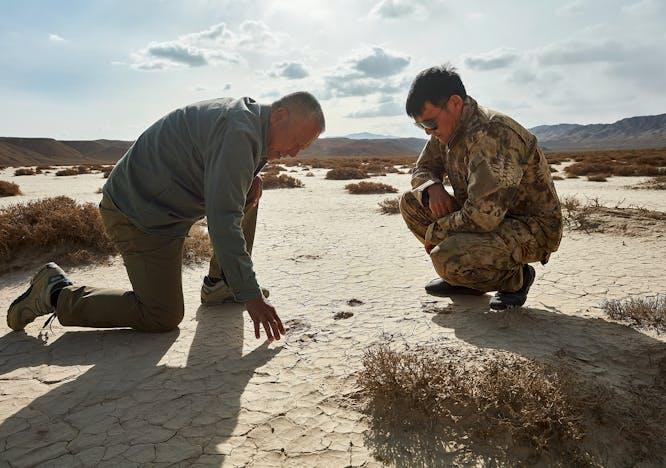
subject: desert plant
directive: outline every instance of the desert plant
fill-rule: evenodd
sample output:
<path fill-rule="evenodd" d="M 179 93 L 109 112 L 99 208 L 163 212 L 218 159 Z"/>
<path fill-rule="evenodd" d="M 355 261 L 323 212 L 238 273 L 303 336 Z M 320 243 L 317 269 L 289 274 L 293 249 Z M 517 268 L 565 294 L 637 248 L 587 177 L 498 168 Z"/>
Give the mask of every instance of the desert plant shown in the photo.
<path fill-rule="evenodd" d="M 558 175 L 553 175 L 552 178 L 552 180 L 556 181 L 560 180 L 564 180 L 564 178 Z"/>
<path fill-rule="evenodd" d="M 14 171 L 14 175 L 17 176 L 24 176 L 35 175 L 36 173 L 34 169 L 32 168 L 19 168 Z"/>
<path fill-rule="evenodd" d="M 644 297 L 630 298 L 622 300 L 607 300 L 602 303 L 601 307 L 609 317 L 615 320 L 621 320 L 628 321 L 632 326 L 653 328 L 662 331 L 666 330 L 666 295 L 659 295 L 652 297 Z"/>
<path fill-rule="evenodd" d="M 14 183 L 0 180 L 0 197 L 4 197 L 20 195 L 22 194 L 18 185 Z"/>
<path fill-rule="evenodd" d="M 397 193 L 398 189 L 387 184 L 382 183 L 362 181 L 362 182 L 351 184 L 346 185 L 345 188 L 347 190 L 352 194 L 370 194 L 393 193 Z"/>
<path fill-rule="evenodd" d="M 471 439 L 491 441 L 496 445 L 527 444 L 537 454 L 555 447 L 568 446 L 573 450 L 586 433 L 582 421 L 584 411 L 592 398 L 578 376 L 569 368 L 553 366 L 507 353 L 497 353 L 485 356 L 480 365 L 469 364 L 467 360 L 455 355 L 455 351 L 424 348 L 399 352 L 384 345 L 369 348 L 364 355 L 362 371 L 358 374 L 357 381 L 366 403 L 366 410 L 376 420 L 397 423 L 402 428 L 418 426 L 444 431 L 448 435 L 467 442 Z"/>
<path fill-rule="evenodd" d="M 307 172 L 305 175 L 305 177 L 313 177 L 315 176 L 314 173 L 310 172 Z"/>
<path fill-rule="evenodd" d="M 91 203 L 80 204 L 68 197 L 61 196 L 32 201 L 7 207 L 0 210 L 0 264 L 5 267 L 12 261 L 29 252 L 32 256 L 52 252 L 51 258 L 69 260 L 82 260 L 114 253 L 115 249 L 105 233 L 97 207 Z"/>
<path fill-rule="evenodd" d="M 57 171 L 55 174 L 57 176 L 69 176 L 78 175 L 80 174 L 78 170 L 74 168 L 68 168 Z"/>
<path fill-rule="evenodd" d="M 385 199 L 378 203 L 379 207 L 379 211 L 383 214 L 396 214 L 400 213 L 399 204 L 400 199 L 396 197 L 397 198 L 389 198 Z"/>
<path fill-rule="evenodd" d="M 587 176 L 587 180 L 589 181 L 596 182 L 607 182 L 609 176 L 605 174 L 593 174 Z"/>
<path fill-rule="evenodd" d="M 329 170 L 326 174 L 325 178 L 331 180 L 345 180 L 360 179 L 369 178 L 368 174 L 364 170 L 356 168 L 348 167 L 342 167 Z"/>
<path fill-rule="evenodd" d="M 666 190 L 666 175 L 662 176 L 653 177 L 643 182 L 638 184 L 630 188 L 634 189 L 661 190 Z"/>
<path fill-rule="evenodd" d="M 293 177 L 285 174 L 277 175 L 270 173 L 262 176 L 263 180 L 263 189 L 298 188 L 304 187 L 304 184 L 300 180 Z"/>
<path fill-rule="evenodd" d="M 54 170 L 55 168 L 49 165 L 39 165 L 35 168 L 36 170 L 45 171 L 50 170 Z"/>
<path fill-rule="evenodd" d="M 195 264 L 210 261 L 213 251 L 211 243 L 207 231 L 200 226 L 195 224 L 190 230 L 189 233 L 184 242 L 183 251 L 183 262 L 186 264 Z"/>

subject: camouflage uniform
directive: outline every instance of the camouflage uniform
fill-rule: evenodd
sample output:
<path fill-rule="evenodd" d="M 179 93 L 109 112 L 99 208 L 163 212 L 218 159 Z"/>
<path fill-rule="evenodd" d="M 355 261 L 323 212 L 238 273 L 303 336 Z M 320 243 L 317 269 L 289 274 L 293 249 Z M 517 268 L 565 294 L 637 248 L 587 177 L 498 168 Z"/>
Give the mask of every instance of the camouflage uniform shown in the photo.
<path fill-rule="evenodd" d="M 517 291 L 522 285 L 522 264 L 540 261 L 545 264 L 551 252 L 557 251 L 562 235 L 562 217 L 560 204 L 554 186 L 548 164 L 533 135 L 509 117 L 479 106 L 473 98 L 467 96 L 458 126 L 447 146 L 434 138 L 429 140 L 418 159 L 412 175 L 413 190 L 402 195 L 400 206 L 401 212 L 409 228 L 421 242 L 436 245 L 430 255 L 436 271 L 445 280 L 454 285 L 468 287 L 483 291 Z M 430 185 L 443 182 L 444 175 L 448 176 L 455 198 L 461 209 L 438 219 L 421 203 L 423 191 Z"/>

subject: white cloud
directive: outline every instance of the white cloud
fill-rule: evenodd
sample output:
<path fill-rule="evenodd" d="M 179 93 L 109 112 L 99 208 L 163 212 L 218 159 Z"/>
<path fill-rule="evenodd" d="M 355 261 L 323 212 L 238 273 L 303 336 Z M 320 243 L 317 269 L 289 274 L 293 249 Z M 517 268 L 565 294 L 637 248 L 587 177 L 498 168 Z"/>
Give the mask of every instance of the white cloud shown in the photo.
<path fill-rule="evenodd" d="M 397 54 L 387 51 L 380 47 L 376 46 L 369 52 L 352 59 L 351 66 L 354 69 L 369 77 L 376 78 L 388 77 L 396 74 L 403 70 L 410 62 L 410 57 L 406 56 L 401 56 Z"/>
<path fill-rule="evenodd" d="M 622 12 L 634 15 L 649 15 L 656 14 L 660 10 L 661 6 L 657 1 L 653 0 L 642 0 L 635 3 L 628 5 L 622 6 Z"/>
<path fill-rule="evenodd" d="M 625 60 L 630 54 L 626 48 L 620 43 L 612 41 L 602 42 L 603 43 L 577 42 L 565 42 L 552 44 L 544 48 L 537 52 L 537 58 L 540 64 L 545 65 L 567 65 L 584 64 L 598 62 L 616 62 Z"/>
<path fill-rule="evenodd" d="M 272 71 L 268 72 L 269 76 L 277 78 L 283 78 L 292 80 L 297 79 L 301 79 L 310 75 L 304 65 L 298 62 L 283 62 L 276 65 L 275 66 Z"/>
<path fill-rule="evenodd" d="M 231 83 L 226 83 L 225 85 L 219 86 L 196 85 L 190 88 L 191 91 L 200 92 L 222 92 L 230 90 L 232 86 Z"/>
<path fill-rule="evenodd" d="M 56 43 L 62 43 L 67 42 L 64 38 L 56 34 L 51 33 L 50 35 L 49 33 L 49 41 Z"/>
<path fill-rule="evenodd" d="M 514 63 L 520 56 L 516 50 L 505 48 L 499 48 L 486 53 L 477 55 L 467 55 L 463 57 L 464 63 L 468 68 L 476 70 L 492 70 L 506 67 Z"/>
<path fill-rule="evenodd" d="M 439 0 L 381 0 L 373 6 L 369 14 L 370 18 L 377 18 L 387 20 L 397 20 L 409 17 L 416 17 L 421 18 L 425 17 L 435 9 L 442 9 L 442 2 Z"/>
<path fill-rule="evenodd" d="M 287 35 L 271 32 L 267 25 L 259 21 L 248 20 L 241 23 L 237 32 L 232 31 L 225 23 L 216 24 L 204 30 L 180 36 L 176 40 L 157 42 L 152 42 L 146 47 L 131 54 L 133 68 L 141 70 L 155 70 L 182 67 L 198 67 L 223 63 L 238 63 L 242 61 L 242 52 L 252 50 L 272 50 L 279 46 Z"/>
<path fill-rule="evenodd" d="M 346 117 L 353 118 L 363 118 L 386 117 L 402 115 L 405 115 L 405 110 L 404 105 L 397 102 L 394 96 L 385 95 L 380 97 L 379 101 L 375 105 L 368 107 L 363 107 L 356 111 L 347 114 Z"/>
<path fill-rule="evenodd" d="M 578 16 L 584 12 L 584 5 L 582 1 L 578 0 L 566 4 L 556 10 L 556 14 L 559 16 Z"/>

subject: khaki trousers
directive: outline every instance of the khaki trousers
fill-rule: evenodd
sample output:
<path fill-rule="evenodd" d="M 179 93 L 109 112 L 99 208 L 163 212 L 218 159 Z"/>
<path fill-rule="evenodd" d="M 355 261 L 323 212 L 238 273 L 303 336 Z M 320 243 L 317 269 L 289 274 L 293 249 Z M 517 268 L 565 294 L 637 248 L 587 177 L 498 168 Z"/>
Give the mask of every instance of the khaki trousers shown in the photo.
<path fill-rule="evenodd" d="M 182 259 L 184 239 L 162 237 L 145 233 L 137 228 L 122 214 L 108 197 L 104 196 L 99 207 L 101 216 L 107 233 L 122 256 L 133 291 L 73 285 L 63 289 L 59 296 L 56 313 L 61 325 L 102 328 L 129 327 L 146 332 L 165 332 L 176 328 L 183 319 L 184 309 L 182 286 Z M 256 227 L 257 207 L 246 209 L 242 225 L 248 247 L 251 252 Z M 211 275 L 219 278 L 222 274 L 214 255 L 209 264 Z"/>
<path fill-rule="evenodd" d="M 483 233 L 463 232 L 451 234 L 437 245 L 430 253 L 431 260 L 436 271 L 440 277 L 452 285 L 463 286 L 481 291 L 498 291 L 515 292 L 522 286 L 523 280 L 522 265 L 537 262 L 544 258 L 545 252 L 540 246 L 526 224 L 519 220 L 506 217 L 494 231 Z M 428 226 L 436 220 L 431 211 L 420 204 L 411 191 L 403 194 L 400 201 L 400 211 L 408 227 L 421 243 L 425 244 L 425 236 Z"/>

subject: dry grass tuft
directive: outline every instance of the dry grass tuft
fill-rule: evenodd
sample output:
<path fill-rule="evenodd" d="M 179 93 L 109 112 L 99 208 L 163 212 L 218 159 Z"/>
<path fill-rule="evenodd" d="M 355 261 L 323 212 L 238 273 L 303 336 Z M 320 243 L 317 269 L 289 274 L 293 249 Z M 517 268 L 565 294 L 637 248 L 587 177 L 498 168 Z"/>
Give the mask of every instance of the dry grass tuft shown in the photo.
<path fill-rule="evenodd" d="M 271 189 L 294 188 L 300 188 L 305 186 L 299 179 L 287 175 L 286 174 L 278 175 L 271 173 L 269 173 L 262 176 L 263 182 L 263 189 Z"/>
<path fill-rule="evenodd" d="M 36 171 L 43 171 L 52 170 L 56 169 L 52 166 L 48 165 L 39 165 L 35 167 Z"/>
<path fill-rule="evenodd" d="M 0 197 L 6 197 L 20 195 L 22 194 L 18 185 L 14 183 L 0 180 Z"/>
<path fill-rule="evenodd" d="M 603 174 L 595 174 L 591 175 L 588 175 L 587 179 L 588 181 L 597 182 L 607 182 L 609 175 Z"/>
<path fill-rule="evenodd" d="M 19 168 L 14 171 L 14 175 L 17 176 L 24 176 L 35 175 L 37 172 L 32 168 Z"/>
<path fill-rule="evenodd" d="M 288 170 L 283 166 L 275 164 L 268 164 L 262 169 L 261 173 L 264 174 L 273 174 L 277 175 L 280 172 L 285 172 Z"/>
<path fill-rule="evenodd" d="M 55 175 L 58 176 L 71 176 L 78 175 L 80 174 L 78 170 L 74 168 L 66 168 L 68 169 L 63 169 L 56 172 Z"/>
<path fill-rule="evenodd" d="M 575 162 L 564 169 L 566 173 L 576 175 L 607 174 L 615 176 L 658 176 L 666 173 L 666 150 L 616 150 L 614 151 L 594 151 L 575 153 L 565 153 L 562 157 L 567 156 Z"/>
<path fill-rule="evenodd" d="M 325 178 L 331 180 L 344 180 L 363 179 L 369 177 L 368 173 L 364 170 L 359 168 L 347 167 L 342 167 L 340 168 L 332 169 L 327 172 Z"/>
<path fill-rule="evenodd" d="M 363 370 L 356 379 L 367 404 L 366 410 L 379 420 L 398 423 L 402 427 L 423 426 L 443 431 L 453 438 L 460 440 L 475 439 L 506 448 L 511 445 L 526 444 L 536 453 L 563 446 L 573 447 L 585 434 L 582 419 L 583 409 L 588 403 L 577 378 L 569 368 L 555 367 L 506 353 L 498 354 L 483 361 L 481 365 L 475 365 L 449 351 L 444 352 L 434 349 L 422 348 L 412 351 L 398 352 L 383 345 L 366 350 L 363 360 Z"/>
<path fill-rule="evenodd" d="M 393 193 L 397 193 L 398 189 L 390 185 L 382 183 L 362 181 L 362 182 L 351 184 L 346 185 L 345 188 L 347 190 L 352 194 L 372 194 Z"/>
<path fill-rule="evenodd" d="M 70 262 L 86 261 L 116 253 L 113 245 L 106 235 L 97 207 L 91 203 L 80 204 L 67 196 L 52 197 L 6 207 L 0 210 L 0 262 L 5 268 L 22 256 L 33 257 L 48 253 L 55 260 Z"/>
<path fill-rule="evenodd" d="M 556 181 L 559 180 L 564 180 L 564 178 L 558 175 L 553 175 L 552 178 L 552 180 Z"/>
<path fill-rule="evenodd" d="M 306 177 L 313 177 L 315 176 L 314 173 L 313 173 L 310 171 L 306 173 L 305 176 Z"/>
<path fill-rule="evenodd" d="M 662 176 L 659 176 L 651 178 L 646 181 L 636 185 L 630 188 L 634 189 L 661 190 L 666 190 L 666 175 Z"/>
<path fill-rule="evenodd" d="M 183 262 L 188 265 L 211 261 L 210 260 L 213 254 L 213 250 L 207 231 L 196 224 L 191 228 L 187 238 L 184 240 L 183 255 Z"/>
<path fill-rule="evenodd" d="M 653 328 L 659 331 L 666 331 L 666 295 L 658 295 L 654 297 L 638 298 L 630 298 L 622 300 L 616 300 L 604 301 L 601 306 L 608 316 L 615 320 L 622 320 L 630 322 L 631 326 Z"/>
<path fill-rule="evenodd" d="M 383 214 L 400 214 L 399 203 L 400 199 L 396 197 L 397 198 L 389 198 L 385 199 L 378 203 L 379 207 L 379 211 Z"/>

